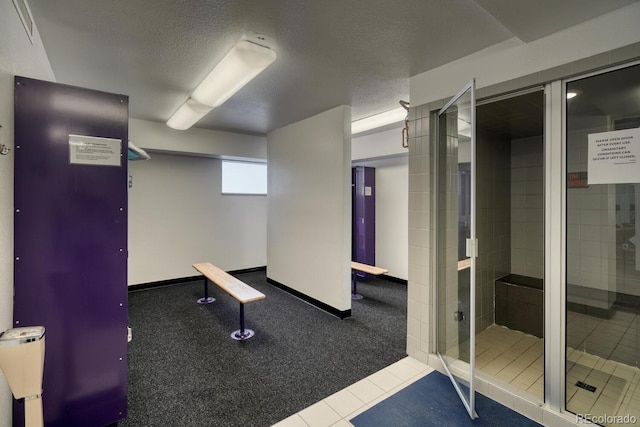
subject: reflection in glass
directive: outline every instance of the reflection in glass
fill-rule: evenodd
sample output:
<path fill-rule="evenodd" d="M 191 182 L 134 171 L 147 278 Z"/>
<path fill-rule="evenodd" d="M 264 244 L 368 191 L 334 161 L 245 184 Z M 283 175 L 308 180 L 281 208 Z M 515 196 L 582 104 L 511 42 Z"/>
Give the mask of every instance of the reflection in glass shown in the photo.
<path fill-rule="evenodd" d="M 471 237 L 472 226 L 471 206 L 472 182 L 470 165 L 472 160 L 472 86 L 467 90 L 440 115 L 438 125 L 437 186 L 437 295 L 438 306 L 437 349 L 443 363 L 450 373 L 457 390 L 471 416 L 475 417 L 472 376 L 474 337 L 469 333 L 473 330 L 474 314 L 470 303 L 472 299 L 471 284 L 471 265 L 465 250 L 466 240 Z"/>
<path fill-rule="evenodd" d="M 567 101 L 567 249 L 566 377 L 566 408 L 577 415 L 591 414 L 595 420 L 606 425 L 617 425 L 615 416 L 634 416 L 640 421 L 639 317 L 640 299 L 640 258 L 636 248 L 640 234 L 640 226 L 636 220 L 636 204 L 640 196 L 640 180 L 621 182 L 614 163 L 604 183 L 589 183 L 589 167 L 594 165 L 589 160 L 589 136 L 640 127 L 640 66 L 632 66 L 567 83 L 566 91 L 579 94 Z"/>

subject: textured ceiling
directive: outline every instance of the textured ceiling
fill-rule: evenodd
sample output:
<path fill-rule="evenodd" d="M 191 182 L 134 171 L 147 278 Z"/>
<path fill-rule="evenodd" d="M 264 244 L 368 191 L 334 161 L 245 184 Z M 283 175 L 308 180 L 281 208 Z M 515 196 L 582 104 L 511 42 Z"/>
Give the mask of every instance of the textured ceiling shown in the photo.
<path fill-rule="evenodd" d="M 528 42 L 634 2 L 629 0 L 448 0 L 184 0 L 28 0 L 33 15 L 58 82 L 128 95 L 130 99 L 130 117 L 163 122 L 187 99 L 191 91 L 239 39 L 263 36 L 278 55 L 275 63 L 224 104 L 201 120 L 196 127 L 262 134 L 341 105 L 351 105 L 353 120 L 398 107 L 400 99 L 409 100 L 409 77 L 513 37 Z"/>

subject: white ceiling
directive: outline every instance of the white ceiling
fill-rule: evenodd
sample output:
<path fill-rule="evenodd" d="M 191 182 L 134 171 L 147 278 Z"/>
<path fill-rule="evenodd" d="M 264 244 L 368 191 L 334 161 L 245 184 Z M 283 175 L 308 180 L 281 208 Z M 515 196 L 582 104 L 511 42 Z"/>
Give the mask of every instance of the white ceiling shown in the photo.
<path fill-rule="evenodd" d="M 399 99 L 409 99 L 409 77 L 439 66 L 512 37 L 529 42 L 632 3 L 636 0 L 249 0 L 27 0 L 58 82 L 129 95 L 130 117 L 163 122 L 186 100 L 193 89 L 235 43 L 243 37 L 254 38 L 259 33 L 278 54 L 276 62 L 228 101 L 199 122 L 196 127 L 262 134 L 341 105 L 351 105 L 353 120 L 398 107 Z"/>

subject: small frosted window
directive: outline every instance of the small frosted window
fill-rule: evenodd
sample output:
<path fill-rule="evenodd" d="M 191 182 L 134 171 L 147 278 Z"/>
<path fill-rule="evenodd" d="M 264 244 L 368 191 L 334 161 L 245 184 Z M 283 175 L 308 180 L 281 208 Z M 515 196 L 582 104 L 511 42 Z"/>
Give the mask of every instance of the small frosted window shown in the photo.
<path fill-rule="evenodd" d="M 228 161 L 222 161 L 222 194 L 250 194 L 267 195 L 267 165 L 263 163 L 255 163 Z"/>

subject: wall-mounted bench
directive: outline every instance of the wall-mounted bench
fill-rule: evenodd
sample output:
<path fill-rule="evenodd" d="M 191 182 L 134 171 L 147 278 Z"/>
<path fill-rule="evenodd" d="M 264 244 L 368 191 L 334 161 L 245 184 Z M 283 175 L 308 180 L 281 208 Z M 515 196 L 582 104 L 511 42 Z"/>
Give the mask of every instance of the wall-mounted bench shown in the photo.
<path fill-rule="evenodd" d="M 364 297 L 357 293 L 357 273 L 358 271 L 374 275 L 378 275 L 389 272 L 388 270 L 383 268 L 378 267 L 351 261 L 352 279 L 352 299 L 355 300 L 361 299 Z"/>
<path fill-rule="evenodd" d="M 245 328 L 244 304 L 264 299 L 267 296 L 253 288 L 222 270 L 209 263 L 196 263 L 191 266 L 204 276 L 204 297 L 198 300 L 199 303 L 209 303 L 216 300 L 208 296 L 208 283 L 212 282 L 221 288 L 240 303 L 240 329 L 231 334 L 232 338 L 238 340 L 245 340 L 251 337 L 255 334 L 253 330 Z"/>

